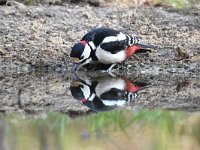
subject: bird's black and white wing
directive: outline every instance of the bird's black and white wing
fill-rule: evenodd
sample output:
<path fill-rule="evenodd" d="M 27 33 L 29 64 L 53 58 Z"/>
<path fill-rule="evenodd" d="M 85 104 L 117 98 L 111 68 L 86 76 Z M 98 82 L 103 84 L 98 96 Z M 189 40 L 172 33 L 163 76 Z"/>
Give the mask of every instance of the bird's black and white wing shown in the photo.
<path fill-rule="evenodd" d="M 93 42 L 96 47 L 100 46 L 103 50 L 107 51 L 113 54 L 115 54 L 126 48 L 135 44 L 139 43 L 140 39 L 140 37 L 133 37 L 127 34 L 125 34 L 116 30 L 108 28 L 97 28 L 92 30 L 85 35 L 83 37 L 81 40 L 84 40 L 88 42 L 90 41 L 94 41 Z"/>
<path fill-rule="evenodd" d="M 84 40 L 88 42 L 91 41 L 93 41 L 96 46 L 100 44 L 103 40 L 105 37 L 111 36 L 115 36 L 120 33 L 119 32 L 119 31 L 113 29 L 107 28 L 101 27 L 103 28 L 100 28 L 94 29 L 90 31 L 86 34 L 85 34 L 81 40 Z"/>

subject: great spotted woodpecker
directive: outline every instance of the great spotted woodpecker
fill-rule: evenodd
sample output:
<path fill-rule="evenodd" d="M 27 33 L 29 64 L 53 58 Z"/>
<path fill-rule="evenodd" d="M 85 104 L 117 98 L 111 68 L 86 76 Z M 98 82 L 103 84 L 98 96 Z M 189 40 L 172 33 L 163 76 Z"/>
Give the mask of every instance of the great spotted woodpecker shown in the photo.
<path fill-rule="evenodd" d="M 85 79 L 83 80 L 79 78 L 80 79 L 71 82 L 70 86 L 70 90 L 73 97 L 81 102 L 85 105 L 91 110 L 96 112 L 103 111 L 108 111 L 123 105 L 129 102 L 134 100 L 138 97 L 140 96 L 138 92 L 148 85 L 149 84 L 143 83 L 135 83 L 129 80 L 124 78 L 118 77 L 115 78 L 107 75 L 108 76 L 101 76 L 94 78 L 90 80 Z"/>
<path fill-rule="evenodd" d="M 73 46 L 70 55 L 71 59 L 74 64 L 72 68 L 72 72 L 75 72 L 78 67 L 83 66 L 93 61 L 94 62 L 98 61 L 99 62 L 105 65 L 110 71 L 114 65 L 122 62 L 131 56 L 135 53 L 145 49 L 147 50 L 155 47 L 151 45 L 144 45 L 139 43 L 141 38 L 139 37 L 133 37 L 129 35 L 113 29 L 107 28 L 98 28 L 89 32 L 85 35 L 83 37 L 80 42 L 79 42 Z"/>

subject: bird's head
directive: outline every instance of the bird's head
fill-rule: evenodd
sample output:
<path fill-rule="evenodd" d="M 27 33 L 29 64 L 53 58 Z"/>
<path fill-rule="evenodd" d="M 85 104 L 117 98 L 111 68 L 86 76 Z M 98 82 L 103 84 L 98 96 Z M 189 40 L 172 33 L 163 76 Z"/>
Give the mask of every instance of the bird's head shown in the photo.
<path fill-rule="evenodd" d="M 90 91 L 90 86 L 85 83 L 82 81 L 83 82 L 79 81 L 72 81 L 70 84 L 70 90 L 73 97 L 77 100 L 83 102 L 83 103 L 87 101 L 90 96 L 91 90 Z"/>
<path fill-rule="evenodd" d="M 89 45 L 86 41 L 80 41 L 79 43 L 75 44 L 72 48 L 70 55 L 71 59 L 72 62 L 74 63 L 72 68 L 72 72 L 75 72 L 78 67 L 88 63 L 91 61 L 90 55 L 91 51 L 92 51 L 90 46 Z"/>

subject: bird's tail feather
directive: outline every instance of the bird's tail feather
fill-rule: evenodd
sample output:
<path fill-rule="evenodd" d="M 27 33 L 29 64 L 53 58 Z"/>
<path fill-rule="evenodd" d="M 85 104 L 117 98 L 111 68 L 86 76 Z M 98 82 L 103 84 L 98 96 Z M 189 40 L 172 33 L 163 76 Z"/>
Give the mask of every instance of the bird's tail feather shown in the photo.
<path fill-rule="evenodd" d="M 153 49 L 158 47 L 154 45 L 147 45 L 139 43 L 137 44 L 136 45 L 142 48 L 146 48 L 149 49 L 147 48 L 151 49 L 152 48 Z"/>
<path fill-rule="evenodd" d="M 138 43 L 138 44 L 135 45 L 137 46 L 141 49 L 135 52 L 138 53 L 144 53 L 148 51 L 151 52 L 153 48 L 154 49 L 158 47 L 154 45 L 146 45 Z"/>

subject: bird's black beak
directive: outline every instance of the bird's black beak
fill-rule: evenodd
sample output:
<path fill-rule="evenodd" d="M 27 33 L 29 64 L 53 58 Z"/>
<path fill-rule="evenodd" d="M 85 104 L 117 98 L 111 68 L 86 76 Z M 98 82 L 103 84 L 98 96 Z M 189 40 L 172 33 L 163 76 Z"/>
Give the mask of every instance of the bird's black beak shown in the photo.
<path fill-rule="evenodd" d="M 78 63 L 73 63 L 72 70 L 71 69 L 72 73 L 72 79 L 73 81 L 77 81 L 79 79 L 76 73 L 77 69 L 80 64 Z"/>
<path fill-rule="evenodd" d="M 73 63 L 72 69 L 72 73 L 75 73 L 80 64 L 78 63 Z"/>

